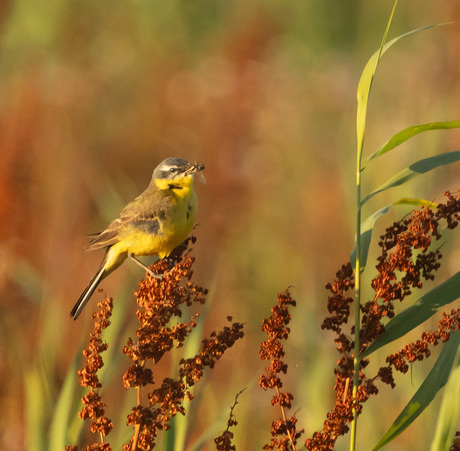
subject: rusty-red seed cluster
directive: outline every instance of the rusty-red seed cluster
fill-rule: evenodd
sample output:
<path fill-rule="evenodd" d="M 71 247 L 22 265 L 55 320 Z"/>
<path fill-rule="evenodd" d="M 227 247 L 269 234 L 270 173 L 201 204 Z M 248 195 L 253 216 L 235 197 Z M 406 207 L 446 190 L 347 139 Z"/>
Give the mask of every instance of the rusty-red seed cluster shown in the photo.
<path fill-rule="evenodd" d="M 272 406 L 279 405 L 282 413 L 282 418 L 272 422 L 271 433 L 273 437 L 270 443 L 264 446 L 263 449 L 272 450 L 295 450 L 295 446 L 298 440 L 305 430 L 296 430 L 297 419 L 293 416 L 286 418 L 286 409 L 290 409 L 293 398 L 292 393 L 280 391 L 283 385 L 280 375 L 287 373 L 288 365 L 281 360 L 284 356 L 284 350 L 281 341 L 288 338 L 290 330 L 287 326 L 291 319 L 288 307 L 297 305 L 291 297 L 289 291 L 278 294 L 278 304 L 272 307 L 269 319 L 264 319 L 262 329 L 267 334 L 268 338 L 261 345 L 259 354 L 262 360 L 271 360 L 270 366 L 265 369 L 265 374 L 261 375 L 259 379 L 259 384 L 264 390 L 273 389 L 277 392 L 272 398 L 271 402 Z"/>

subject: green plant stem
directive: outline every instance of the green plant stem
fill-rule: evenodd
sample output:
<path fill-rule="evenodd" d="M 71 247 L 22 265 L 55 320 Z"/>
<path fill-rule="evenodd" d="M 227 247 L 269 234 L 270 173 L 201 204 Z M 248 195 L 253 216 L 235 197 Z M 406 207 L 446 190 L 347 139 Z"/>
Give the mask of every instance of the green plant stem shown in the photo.
<path fill-rule="evenodd" d="M 373 70 L 370 75 L 370 80 L 367 73 L 365 78 L 363 74 L 358 87 L 357 135 L 356 188 L 356 203 L 357 207 L 356 228 L 356 255 L 354 272 L 355 274 L 355 316 L 354 327 L 355 331 L 354 354 L 354 360 L 352 401 L 356 402 L 359 383 L 359 361 L 360 342 L 359 337 L 361 318 L 360 309 L 361 285 L 361 211 L 363 203 L 361 197 L 361 173 L 363 169 L 362 160 L 366 122 L 367 105 L 375 72 L 380 59 L 383 53 L 390 26 L 395 12 L 398 0 L 395 0 L 382 40 L 377 58 Z M 355 451 L 356 444 L 357 422 L 357 412 L 355 408 L 353 411 L 353 420 L 351 426 L 350 451 Z"/>
<path fill-rule="evenodd" d="M 359 339 L 360 321 L 360 305 L 361 265 L 360 261 L 361 251 L 361 159 L 363 147 L 363 140 L 358 145 L 356 179 L 357 209 L 356 228 L 356 248 L 355 271 L 355 319 L 354 323 L 355 327 L 354 358 L 353 390 L 352 393 L 353 401 L 355 401 L 357 395 L 359 380 L 359 355 L 360 343 Z M 353 410 L 353 420 L 351 426 L 350 449 L 351 451 L 355 450 L 356 443 L 357 421 L 357 411 Z"/>

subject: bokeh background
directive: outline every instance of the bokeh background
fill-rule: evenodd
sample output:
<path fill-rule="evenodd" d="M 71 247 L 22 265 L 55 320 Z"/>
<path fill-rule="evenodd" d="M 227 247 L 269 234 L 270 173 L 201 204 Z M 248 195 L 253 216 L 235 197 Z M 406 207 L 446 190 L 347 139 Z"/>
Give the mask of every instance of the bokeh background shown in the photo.
<path fill-rule="evenodd" d="M 0 4 L 0 389 L 0 447 L 9 451 L 52 449 L 50 431 L 56 420 L 56 407 L 66 376 L 73 370 L 74 397 L 64 433 L 66 444 L 76 443 L 82 422 L 76 418 L 80 393 L 75 372 L 90 329 L 90 312 L 103 294 L 98 293 L 76 323 L 69 318 L 69 311 L 102 259 L 102 253 L 82 253 L 87 234 L 102 230 L 149 182 L 153 168 L 169 155 L 205 162 L 207 185 L 195 183 L 199 199 L 195 281 L 211 289 L 208 303 L 201 313 L 204 335 L 225 325 L 227 314 L 245 324 L 246 335 L 205 377 L 189 410 L 186 449 L 214 449 L 212 439 L 223 430 L 236 393 L 247 387 L 239 400 L 235 443 L 240 450 L 259 449 L 270 440 L 270 423 L 280 414 L 256 383 L 266 364 L 258 359 L 262 318 L 267 317 L 278 293 L 289 287 L 298 304 L 293 312 L 292 333 L 285 350 L 289 370 L 284 387 L 295 395 L 293 406 L 306 437 L 319 429 L 334 401 L 333 370 L 337 358 L 331 336 L 319 328 L 326 311 L 327 292 L 323 287 L 348 260 L 354 239 L 354 200 L 356 87 L 363 67 L 380 42 L 393 2 L 315 0 L 298 2 L 252 1 L 215 2 L 210 0 L 176 1 L 3 0 Z M 365 154 L 372 152 L 395 133 L 412 124 L 460 119 L 460 29 L 459 22 L 419 33 L 401 41 L 385 55 L 377 73 L 370 102 Z M 130 432 L 124 425 L 124 418 L 135 401 L 135 393 L 125 393 L 120 376 L 128 364 L 120 349 L 136 328 L 133 291 L 144 273 L 128 262 L 101 285 L 115 301 L 114 322 L 122 323 L 121 332 L 111 338 L 112 362 L 104 396 L 116 430 L 108 439 L 116 448 Z M 395 390 L 385 388 L 366 405 L 358 428 L 359 450 L 370 449 L 394 420 L 433 363 L 416 365 Z M 367 193 L 413 161 L 460 148 L 458 130 L 425 133 L 384 157 L 374 161 L 363 176 Z M 404 0 L 398 6 L 390 38 L 429 24 L 460 20 L 460 3 L 449 0 Z M 444 191 L 460 188 L 460 167 L 458 163 L 423 176 L 404 188 L 387 191 L 372 199 L 363 216 L 403 195 L 441 201 Z M 409 430 L 392 444 L 392 450 L 427 449 L 437 417 L 438 399 Z M 444 246 L 445 258 L 439 281 L 459 270 L 458 238 L 452 234 Z M 409 211 L 399 206 L 380 222 L 380 230 Z M 173 356 L 157 370 L 157 375 L 170 374 Z M 337 450 L 347 449 L 348 437 L 338 442 Z M 371 263 L 365 274 L 368 281 L 373 272 Z M 82 444 L 98 439 L 85 437 Z"/>

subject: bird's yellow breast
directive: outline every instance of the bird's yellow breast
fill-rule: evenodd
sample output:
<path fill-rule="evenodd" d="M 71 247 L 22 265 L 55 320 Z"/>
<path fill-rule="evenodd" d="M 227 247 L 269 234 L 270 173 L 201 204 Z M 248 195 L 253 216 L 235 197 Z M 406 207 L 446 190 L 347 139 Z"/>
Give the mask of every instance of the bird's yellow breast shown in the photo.
<path fill-rule="evenodd" d="M 197 199 L 191 183 L 177 184 L 175 188 L 169 188 L 163 194 L 168 197 L 168 206 L 158 218 L 159 223 L 159 227 L 157 231 L 152 234 L 133 225 L 125 228 L 118 242 L 109 248 L 107 267 L 118 266 L 126 259 L 128 253 L 139 256 L 157 255 L 161 258 L 168 256 L 177 246 L 185 240 L 193 228 L 195 223 L 197 207 Z"/>

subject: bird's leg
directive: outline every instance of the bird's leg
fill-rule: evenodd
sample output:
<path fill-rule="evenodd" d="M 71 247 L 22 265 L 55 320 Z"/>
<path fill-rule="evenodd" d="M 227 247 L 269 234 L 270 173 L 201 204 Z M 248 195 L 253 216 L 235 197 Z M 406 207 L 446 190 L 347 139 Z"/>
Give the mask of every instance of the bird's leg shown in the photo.
<path fill-rule="evenodd" d="M 163 275 L 160 275 L 156 274 L 145 265 L 132 254 L 130 253 L 128 253 L 128 257 L 137 264 L 146 270 L 153 278 L 162 279 L 163 279 Z"/>

